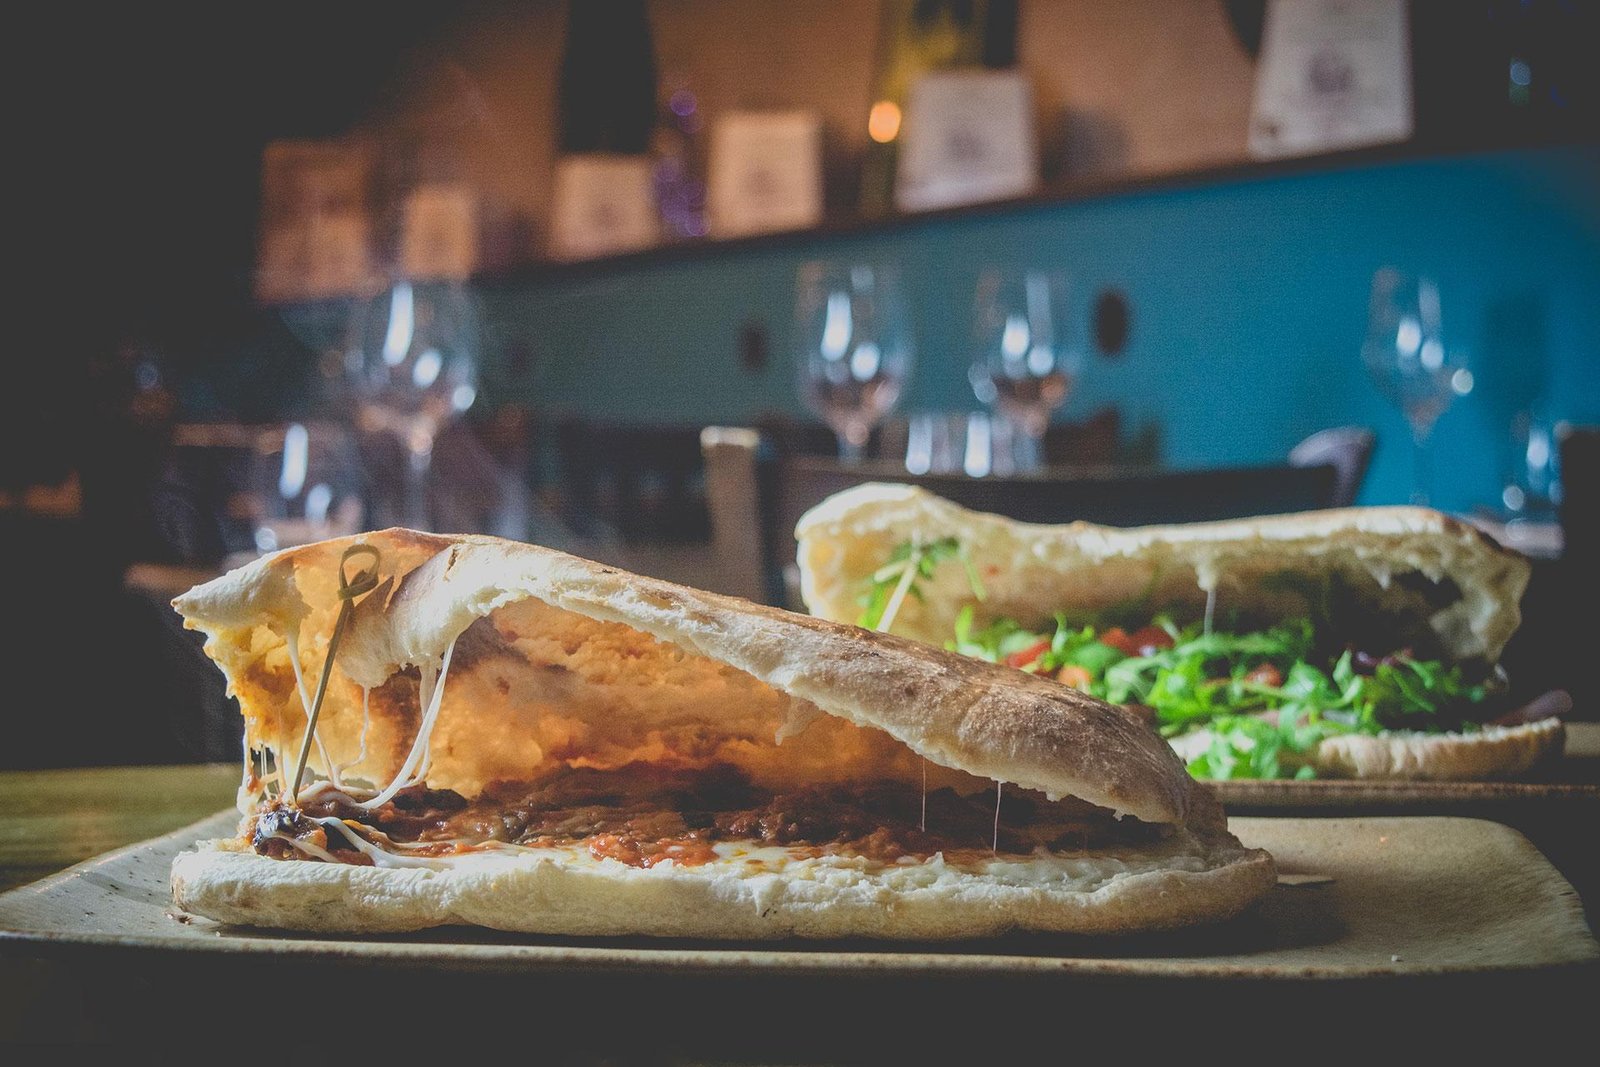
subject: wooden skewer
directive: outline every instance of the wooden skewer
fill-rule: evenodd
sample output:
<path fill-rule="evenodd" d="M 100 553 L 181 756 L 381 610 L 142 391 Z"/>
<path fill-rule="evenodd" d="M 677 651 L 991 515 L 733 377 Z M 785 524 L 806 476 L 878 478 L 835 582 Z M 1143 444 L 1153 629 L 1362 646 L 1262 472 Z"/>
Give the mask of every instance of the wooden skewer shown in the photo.
<path fill-rule="evenodd" d="M 346 549 L 339 564 L 339 595 L 341 606 L 329 641 L 327 653 L 315 695 L 307 719 L 307 724 L 291 784 L 286 797 L 286 804 L 296 805 L 317 722 L 330 680 L 336 653 L 357 598 L 377 587 L 378 583 L 377 571 L 381 556 L 377 549 L 369 545 L 359 544 Z M 353 579 L 347 574 L 346 565 L 352 558 L 358 556 L 370 557 L 370 566 L 358 572 Z"/>

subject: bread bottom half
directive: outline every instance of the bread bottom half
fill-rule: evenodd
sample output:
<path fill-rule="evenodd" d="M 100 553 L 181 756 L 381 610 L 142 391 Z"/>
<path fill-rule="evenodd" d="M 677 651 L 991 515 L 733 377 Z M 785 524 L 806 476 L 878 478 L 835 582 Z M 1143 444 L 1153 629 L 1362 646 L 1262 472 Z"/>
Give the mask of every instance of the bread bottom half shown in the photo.
<path fill-rule="evenodd" d="M 1303 760 L 1321 775 L 1340 778 L 1412 780 L 1416 781 L 1485 780 L 1511 778 L 1524 774 L 1543 761 L 1559 756 L 1564 746 L 1565 730 L 1559 719 L 1549 719 L 1515 726 L 1488 726 L 1473 734 L 1390 731 L 1375 735 L 1350 735 L 1325 739 Z M 1172 739 L 1173 748 L 1187 761 L 1199 756 L 1211 744 L 1212 736 L 1207 730 L 1198 730 Z"/>
<path fill-rule="evenodd" d="M 322 933 L 400 933 L 445 925 L 471 925 L 524 933 L 589 936 L 636 935 L 721 939 L 842 938 L 945 940 L 993 936 L 1014 931 L 1115 934 L 1165 930 L 1234 917 L 1271 888 L 1277 875 L 1268 853 L 1244 848 L 1228 833 L 1180 831 L 1157 843 L 1086 852 L 997 858 L 959 866 L 939 858 L 885 865 L 837 855 L 796 860 L 771 871 L 735 859 L 696 866 L 635 867 L 573 851 L 467 855 L 445 868 L 391 868 L 271 858 L 240 850 L 237 841 L 209 841 L 175 859 L 172 871 L 173 900 L 183 909 L 224 923 Z"/>

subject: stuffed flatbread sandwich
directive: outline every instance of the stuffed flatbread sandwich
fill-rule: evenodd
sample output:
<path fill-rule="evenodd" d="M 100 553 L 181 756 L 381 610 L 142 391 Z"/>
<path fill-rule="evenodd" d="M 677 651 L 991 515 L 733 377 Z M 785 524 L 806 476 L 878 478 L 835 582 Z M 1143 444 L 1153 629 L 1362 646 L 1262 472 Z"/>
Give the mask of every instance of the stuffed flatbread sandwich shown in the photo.
<path fill-rule="evenodd" d="M 174 602 L 228 678 L 244 712 L 246 749 L 239 834 L 178 857 L 171 876 L 178 905 L 222 922 L 313 931 L 383 932 L 453 924 L 568 935 L 640 934 L 724 938 L 828 937 L 963 938 L 1020 930 L 1108 933 L 1172 928 L 1236 915 L 1274 884 L 1272 860 L 1229 836 L 1219 807 L 1155 734 L 1106 703 L 1057 684 L 905 640 L 641 577 L 549 550 L 484 537 L 444 537 L 394 530 L 278 552 L 189 592 Z"/>
<path fill-rule="evenodd" d="M 1197 776 L 1215 778 L 1331 777 L 1477 779 L 1517 775 L 1561 751 L 1567 694 L 1553 691 L 1530 701 L 1514 700 L 1497 659 L 1519 623 L 1518 603 L 1529 578 L 1529 562 L 1469 527 L 1431 510 L 1408 507 L 1361 508 L 1187 525 L 1118 529 L 1079 523 L 1047 527 L 969 511 L 913 486 L 873 484 L 838 493 L 801 518 L 797 531 L 802 592 L 810 611 L 824 618 L 849 619 L 1036 674 L 1132 709 L 1167 737 Z"/>

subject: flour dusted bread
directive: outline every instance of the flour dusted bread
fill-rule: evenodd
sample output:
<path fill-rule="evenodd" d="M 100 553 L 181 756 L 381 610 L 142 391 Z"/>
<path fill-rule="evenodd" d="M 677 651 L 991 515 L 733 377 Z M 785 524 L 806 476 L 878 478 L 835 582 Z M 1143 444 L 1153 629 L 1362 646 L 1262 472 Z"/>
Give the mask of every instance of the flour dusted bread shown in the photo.
<path fill-rule="evenodd" d="M 1318 592 L 1334 582 L 1406 643 L 1455 662 L 1493 665 L 1520 622 L 1519 602 L 1530 575 L 1528 560 L 1442 513 L 1415 507 L 1354 508 L 1240 520 L 1122 529 L 1078 523 L 1053 526 L 1023 523 L 965 509 L 917 487 L 871 483 L 837 494 L 804 515 L 796 530 L 802 594 L 810 610 L 823 618 L 852 619 L 859 613 L 861 591 L 896 546 L 912 539 L 958 538 L 981 574 L 987 597 L 977 608 L 979 623 L 1001 616 L 1036 621 L 1063 610 L 1088 616 L 1136 599 L 1197 619 L 1214 589 L 1219 607 L 1270 621 L 1308 615 Z M 1474 778 L 1516 775 L 1559 749 L 1564 735 L 1559 722 L 1465 734 L 1330 738 L 1309 759 L 1320 773 L 1353 777 Z M 959 567 L 941 568 L 903 603 L 894 631 L 940 645 L 950 637 L 959 609 L 973 600 L 967 577 Z M 1184 738 L 1186 748 L 1204 747 L 1205 734 Z"/>
<path fill-rule="evenodd" d="M 869 484 L 836 494 L 803 516 L 797 528 L 802 594 L 811 612 L 827 619 L 855 618 L 862 586 L 895 546 L 914 537 L 957 537 L 980 565 L 988 595 L 982 615 L 1045 618 L 1066 607 L 1089 614 L 1136 597 L 1198 611 L 1213 587 L 1224 606 L 1280 617 L 1307 613 L 1306 586 L 1283 578 L 1334 579 L 1387 614 L 1410 623 L 1412 634 L 1460 662 L 1479 657 L 1493 663 L 1520 622 L 1519 603 L 1531 571 L 1526 559 L 1440 512 L 1414 507 L 1353 508 L 1249 519 L 1124 529 L 1077 523 L 1054 526 L 1022 523 L 960 507 L 916 486 Z M 924 585 L 924 598 L 906 603 L 896 620 L 895 631 L 942 645 L 970 591 L 958 568 L 946 568 Z"/>
<path fill-rule="evenodd" d="M 621 775 L 646 764 L 694 773 L 731 770 L 763 790 L 786 790 L 826 783 L 897 782 L 976 793 L 1001 782 L 1036 795 L 1041 810 L 1073 797 L 1146 832 L 1086 848 L 884 863 L 838 851 L 639 866 L 596 857 L 576 843 L 369 866 L 257 855 L 245 837 L 211 844 L 175 863 L 172 889 L 180 906 L 224 921 L 313 930 L 403 930 L 456 922 L 547 933 L 651 933 L 716 937 L 837 936 L 963 937 L 1019 928 L 1096 932 L 1163 928 L 1234 915 L 1273 883 L 1270 859 L 1228 837 L 1219 811 L 1159 738 L 1119 710 L 1071 690 L 908 641 L 641 577 L 556 552 L 491 538 L 438 536 L 393 530 L 276 553 L 187 593 L 174 602 L 239 696 L 253 761 L 240 794 L 243 811 L 284 786 L 337 615 L 339 558 L 355 542 L 377 549 L 384 582 L 358 602 L 341 641 L 308 764 L 320 787 L 376 790 L 413 766 L 420 784 L 473 798 L 508 781 L 536 783 L 577 768 Z"/>
<path fill-rule="evenodd" d="M 582 936 L 639 935 L 731 939 L 872 937 L 888 939 L 957 940 L 1025 931 L 1114 934 L 1168 930 L 1230 918 L 1245 910 L 1275 884 L 1275 870 L 1266 852 L 1245 849 L 1216 823 L 1177 831 L 1156 844 L 1079 854 L 998 858 L 978 870 L 935 859 L 917 864 L 875 865 L 841 856 L 806 859 L 776 870 L 753 870 L 741 862 L 641 869 L 570 853 L 538 857 L 469 856 L 448 869 L 395 869 L 271 859 L 216 841 L 179 856 L 172 869 L 173 898 L 182 908 L 227 923 L 325 933 L 407 932 L 442 925 L 474 925 L 514 932 Z"/>

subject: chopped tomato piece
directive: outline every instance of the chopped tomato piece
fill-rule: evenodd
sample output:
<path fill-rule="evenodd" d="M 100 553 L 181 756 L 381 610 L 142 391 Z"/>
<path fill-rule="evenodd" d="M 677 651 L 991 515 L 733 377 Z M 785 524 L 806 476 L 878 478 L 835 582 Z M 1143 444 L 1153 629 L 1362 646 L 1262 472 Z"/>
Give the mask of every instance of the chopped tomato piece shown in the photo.
<path fill-rule="evenodd" d="M 1033 663 L 1049 649 L 1052 642 L 1048 639 L 1043 639 L 1006 657 L 1004 662 L 1009 666 L 1021 668 Z"/>
<path fill-rule="evenodd" d="M 1245 675 L 1244 681 L 1252 683 L 1276 688 L 1282 686 L 1283 678 L 1281 673 L 1272 663 L 1264 663 Z"/>
<path fill-rule="evenodd" d="M 1139 656 L 1138 647 L 1122 627 L 1113 627 L 1099 635 L 1098 640 L 1102 643 L 1118 650 L 1129 656 Z"/>
<path fill-rule="evenodd" d="M 1173 647 L 1174 641 L 1169 633 L 1157 626 L 1147 626 L 1135 632 L 1128 640 L 1139 650 L 1138 655 L 1147 657 L 1153 655 L 1158 651 Z"/>
<path fill-rule="evenodd" d="M 1056 679 L 1063 684 L 1087 692 L 1092 681 L 1092 675 L 1087 668 L 1077 665 L 1069 665 L 1062 668 Z"/>

